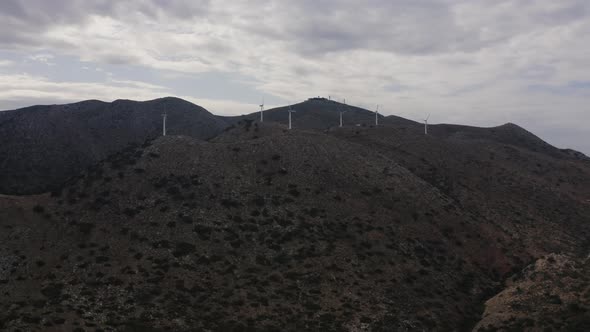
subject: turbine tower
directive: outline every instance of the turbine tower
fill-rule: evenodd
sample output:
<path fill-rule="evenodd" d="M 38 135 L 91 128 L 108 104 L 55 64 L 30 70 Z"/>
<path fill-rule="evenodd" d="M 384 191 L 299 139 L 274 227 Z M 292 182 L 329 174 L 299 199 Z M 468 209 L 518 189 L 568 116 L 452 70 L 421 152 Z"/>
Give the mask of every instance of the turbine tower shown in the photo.
<path fill-rule="evenodd" d="M 162 136 L 166 136 L 166 125 L 167 113 L 165 109 L 164 113 L 162 113 L 163 122 L 162 126 L 163 124 L 162 131 Z"/>
<path fill-rule="evenodd" d="M 343 127 L 343 114 L 347 112 L 346 111 L 340 110 L 340 123 L 339 127 Z M 343 102 L 344 106 L 346 106 L 346 103 L 345 98 Z"/>
<path fill-rule="evenodd" d="M 260 108 L 260 122 L 263 122 L 263 117 L 264 103 L 264 99 L 263 97 L 262 102 L 259 106 Z"/>
<path fill-rule="evenodd" d="M 292 113 L 296 112 L 294 109 L 293 111 L 290 104 L 289 107 L 289 111 L 288 109 L 289 117 L 289 124 L 288 129 L 291 130 L 292 128 Z"/>
<path fill-rule="evenodd" d="M 377 105 L 375 113 L 375 126 L 378 126 L 378 119 L 379 105 Z"/>
<path fill-rule="evenodd" d="M 427 118 L 423 120 L 424 122 L 425 127 L 424 129 L 425 135 L 428 135 L 428 122 L 430 115 L 430 114 L 426 117 Z"/>

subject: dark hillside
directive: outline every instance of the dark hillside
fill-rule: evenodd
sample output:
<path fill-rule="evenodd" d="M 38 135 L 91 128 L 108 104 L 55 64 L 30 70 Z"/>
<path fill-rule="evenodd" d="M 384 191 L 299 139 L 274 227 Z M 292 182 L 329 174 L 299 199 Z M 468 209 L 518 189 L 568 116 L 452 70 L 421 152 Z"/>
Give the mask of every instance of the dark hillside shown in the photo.
<path fill-rule="evenodd" d="M 235 122 L 228 127 L 220 134 L 211 140 L 211 142 L 226 143 L 257 139 L 263 137 L 288 135 L 289 133 L 288 127 L 276 122 L 266 122 L 260 123 L 260 122 L 248 119 L 242 119 Z M 318 132 L 312 131 L 305 131 L 312 134 Z M 298 128 L 297 132 L 302 132 Z"/>
<path fill-rule="evenodd" d="M 510 145 L 549 155 L 557 158 L 574 159 L 584 159 L 584 155 L 576 151 L 557 149 L 518 125 L 508 123 L 500 126 L 487 128 L 450 124 L 443 124 L 429 125 L 429 134 L 434 137 L 467 141 L 492 141 L 496 143 Z M 343 115 L 343 127 L 373 128 L 375 124 L 375 115 L 374 111 L 340 103 L 335 101 L 322 98 L 311 98 L 304 102 L 292 105 L 291 108 L 296 111 L 292 116 L 293 127 L 299 129 L 310 129 L 325 130 L 339 127 L 339 115 L 341 111 L 346 111 Z M 424 124 L 393 115 L 385 116 L 379 115 L 379 125 L 402 130 L 406 130 L 416 135 L 421 135 L 424 131 Z M 289 106 L 264 110 L 264 122 L 281 124 L 286 127 L 288 123 L 288 114 Z M 260 123 L 260 112 L 254 112 L 247 115 L 232 117 L 222 117 L 229 123 L 234 124 L 243 120 L 249 120 L 253 123 Z"/>
<path fill-rule="evenodd" d="M 567 153 L 552 146 L 533 134 L 516 124 L 508 123 L 497 127 L 486 128 L 445 124 L 429 126 L 429 134 L 438 137 L 449 139 L 461 140 L 465 141 L 469 140 L 478 141 L 476 140 L 489 141 L 519 147 L 535 152 L 543 153 L 553 157 L 562 158 L 566 158 L 570 157 Z"/>
<path fill-rule="evenodd" d="M 229 143 L 202 142 L 186 137 L 163 137 L 144 149 L 124 151 L 97 166 L 54 198 L 31 198 L 28 207 L 3 210 L 2 227 L 9 231 L 1 245 L 2 253 L 16 262 L 1 284 L 0 319 L 6 328 L 27 330 L 40 324 L 68 330 L 78 326 L 106 326 L 122 330 L 156 328 L 167 330 L 234 330 L 248 327 L 255 330 L 357 330 L 362 327 L 372 330 L 462 329 L 475 323 L 483 309 L 479 304 L 490 295 L 503 271 L 517 265 L 508 243 L 493 240 L 499 230 L 460 208 L 456 203 L 385 156 L 323 134 L 293 131 L 283 134 Z"/>
<path fill-rule="evenodd" d="M 498 144 L 494 137 L 490 139 L 466 137 L 454 134 L 445 137 L 439 133 L 426 136 L 410 129 L 400 129 L 381 127 L 368 129 L 345 128 L 329 132 L 333 135 L 352 142 L 362 144 L 382 153 L 455 200 L 461 207 L 485 217 L 490 222 L 520 236 L 518 242 L 523 242 L 529 255 L 536 257 L 553 251 L 570 250 L 587 241 L 590 212 L 584 201 L 590 198 L 590 168 L 587 163 L 571 158 L 552 157 L 546 150 L 538 152 L 516 145 Z M 561 235 L 554 237 L 543 236 L 548 233 Z"/>
<path fill-rule="evenodd" d="M 164 98 L 145 102 L 118 100 L 112 103 L 89 101 L 65 105 L 35 106 L 13 111 L 0 112 L 0 174 L 0 193 L 9 194 L 29 194 L 49 191 L 71 176 L 75 176 L 91 165 L 131 144 L 140 144 L 161 134 L 162 120 L 161 115 L 165 109 L 169 114 L 167 125 L 169 134 L 181 134 L 203 139 L 207 139 L 221 132 L 227 124 L 200 107 L 177 98 Z"/>

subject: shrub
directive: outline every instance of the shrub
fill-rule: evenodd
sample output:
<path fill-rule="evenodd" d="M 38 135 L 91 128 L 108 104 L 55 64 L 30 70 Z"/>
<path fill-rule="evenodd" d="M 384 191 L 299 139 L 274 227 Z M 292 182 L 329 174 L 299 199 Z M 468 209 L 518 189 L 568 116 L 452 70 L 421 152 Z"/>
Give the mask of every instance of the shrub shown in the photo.
<path fill-rule="evenodd" d="M 194 252 L 196 249 L 194 245 L 189 243 L 184 242 L 180 242 L 176 244 L 175 249 L 172 254 L 176 257 L 182 257 Z"/>
<path fill-rule="evenodd" d="M 43 206 L 37 204 L 33 207 L 33 211 L 36 213 L 40 213 L 38 214 L 44 213 L 45 210 Z"/>
<path fill-rule="evenodd" d="M 173 196 L 176 196 L 180 194 L 180 189 L 177 187 L 176 186 L 172 186 L 167 189 L 167 193 Z"/>
<path fill-rule="evenodd" d="M 137 213 L 138 215 L 138 211 L 134 210 L 136 209 L 130 208 L 125 208 L 123 212 L 126 215 L 130 217 L 134 217 Z"/>
<path fill-rule="evenodd" d="M 95 225 L 91 223 L 78 223 L 77 225 L 80 232 L 86 235 L 87 235 L 94 229 Z"/>
<path fill-rule="evenodd" d="M 232 199 L 226 198 L 225 198 L 221 200 L 221 205 L 227 208 L 236 208 L 240 206 L 241 205 L 240 202 L 237 201 Z"/>
<path fill-rule="evenodd" d="M 41 293 L 46 297 L 52 300 L 56 300 L 60 298 L 62 293 L 63 288 L 63 284 L 49 284 L 41 290 Z"/>

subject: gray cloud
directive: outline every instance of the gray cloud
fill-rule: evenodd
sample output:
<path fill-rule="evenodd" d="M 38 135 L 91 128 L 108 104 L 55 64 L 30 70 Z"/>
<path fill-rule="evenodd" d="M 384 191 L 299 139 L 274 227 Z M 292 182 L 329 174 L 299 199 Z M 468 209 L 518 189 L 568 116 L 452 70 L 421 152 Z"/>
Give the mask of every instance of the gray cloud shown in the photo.
<path fill-rule="evenodd" d="M 188 19 L 198 16 L 206 15 L 210 4 L 209 0 L 184 1 L 180 0 L 153 0 L 131 1 L 77 0 L 54 0 L 50 1 L 40 0 L 5 0 L 0 3 L 0 13 L 11 19 L 29 23 L 30 27 L 34 29 L 40 27 L 57 24 L 67 24 L 81 22 L 91 15 L 99 15 L 117 17 L 123 17 L 131 15 L 135 12 L 139 12 L 151 18 L 156 18 L 162 15 L 168 15 L 184 19 Z"/>
<path fill-rule="evenodd" d="M 537 28 L 567 24 L 587 18 L 590 5 L 585 0 L 565 1 L 557 3 L 532 1 L 498 1 L 386 0 L 369 0 L 361 2 L 351 0 L 297 1 L 236 1 L 225 3 L 207 1 L 156 0 L 115 2 L 94 0 L 57 0 L 53 1 L 35 0 L 7 0 L 0 3 L 0 16 L 6 24 L 0 36 L 0 44 L 10 47 L 16 45 L 41 45 L 57 41 L 44 41 L 45 36 L 39 33 L 52 26 L 69 25 L 84 25 L 92 15 L 108 17 L 134 23 L 150 21 L 155 25 L 173 21 L 189 21 L 193 23 L 208 23 L 239 34 L 250 33 L 259 37 L 261 42 L 285 43 L 289 51 L 308 57 L 320 56 L 329 53 L 356 50 L 373 50 L 405 55 L 427 55 L 458 52 L 474 52 L 529 32 Z"/>
<path fill-rule="evenodd" d="M 287 24 L 285 37 L 295 40 L 294 49 L 307 53 L 316 53 L 344 51 L 355 49 L 369 49 L 394 52 L 400 54 L 428 54 L 472 48 L 471 42 L 478 36 L 457 26 L 448 7 L 437 1 L 393 1 L 371 0 L 366 2 L 350 1 L 343 7 L 339 1 L 331 1 L 324 7 L 319 10 L 312 10 L 316 6 L 311 2 L 297 2 L 293 17 L 299 18 Z"/>

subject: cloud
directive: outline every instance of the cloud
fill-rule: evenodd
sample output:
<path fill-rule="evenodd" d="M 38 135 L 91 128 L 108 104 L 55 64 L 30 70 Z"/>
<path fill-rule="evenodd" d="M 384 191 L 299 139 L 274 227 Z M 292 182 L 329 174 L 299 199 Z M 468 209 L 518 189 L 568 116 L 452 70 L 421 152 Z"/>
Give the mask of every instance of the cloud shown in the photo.
<path fill-rule="evenodd" d="M 0 110 L 8 110 L 38 104 L 67 103 L 90 99 L 96 99 L 109 102 L 119 99 L 149 100 L 174 94 L 166 87 L 138 81 L 112 79 L 103 83 L 89 82 L 55 82 L 44 77 L 25 74 L 11 75 L 0 75 Z M 257 107 L 256 103 L 249 104 L 232 101 L 207 98 L 198 98 L 191 96 L 175 95 L 201 106 L 219 115 L 247 114 L 256 111 Z M 268 107 L 274 107 L 279 105 L 268 104 Z"/>
<path fill-rule="evenodd" d="M 51 54 L 45 53 L 43 54 L 35 54 L 27 57 L 28 60 L 39 62 L 49 66 L 53 66 L 56 64 L 52 62 L 52 59 L 54 59 L 54 56 Z"/>
<path fill-rule="evenodd" d="M 25 100 L 29 103 L 32 101 L 51 100 L 64 103 L 77 101 L 87 99 L 99 99 L 107 101 L 111 101 L 115 99 L 123 98 L 145 100 L 160 97 L 170 92 L 164 87 L 131 81 L 115 81 L 110 83 L 78 82 L 57 82 L 49 80 L 45 77 L 31 75 L 27 74 L 5 75 L 0 75 L 0 109 L 6 109 Z M 20 107 L 27 106 L 30 104 L 20 105 Z"/>

